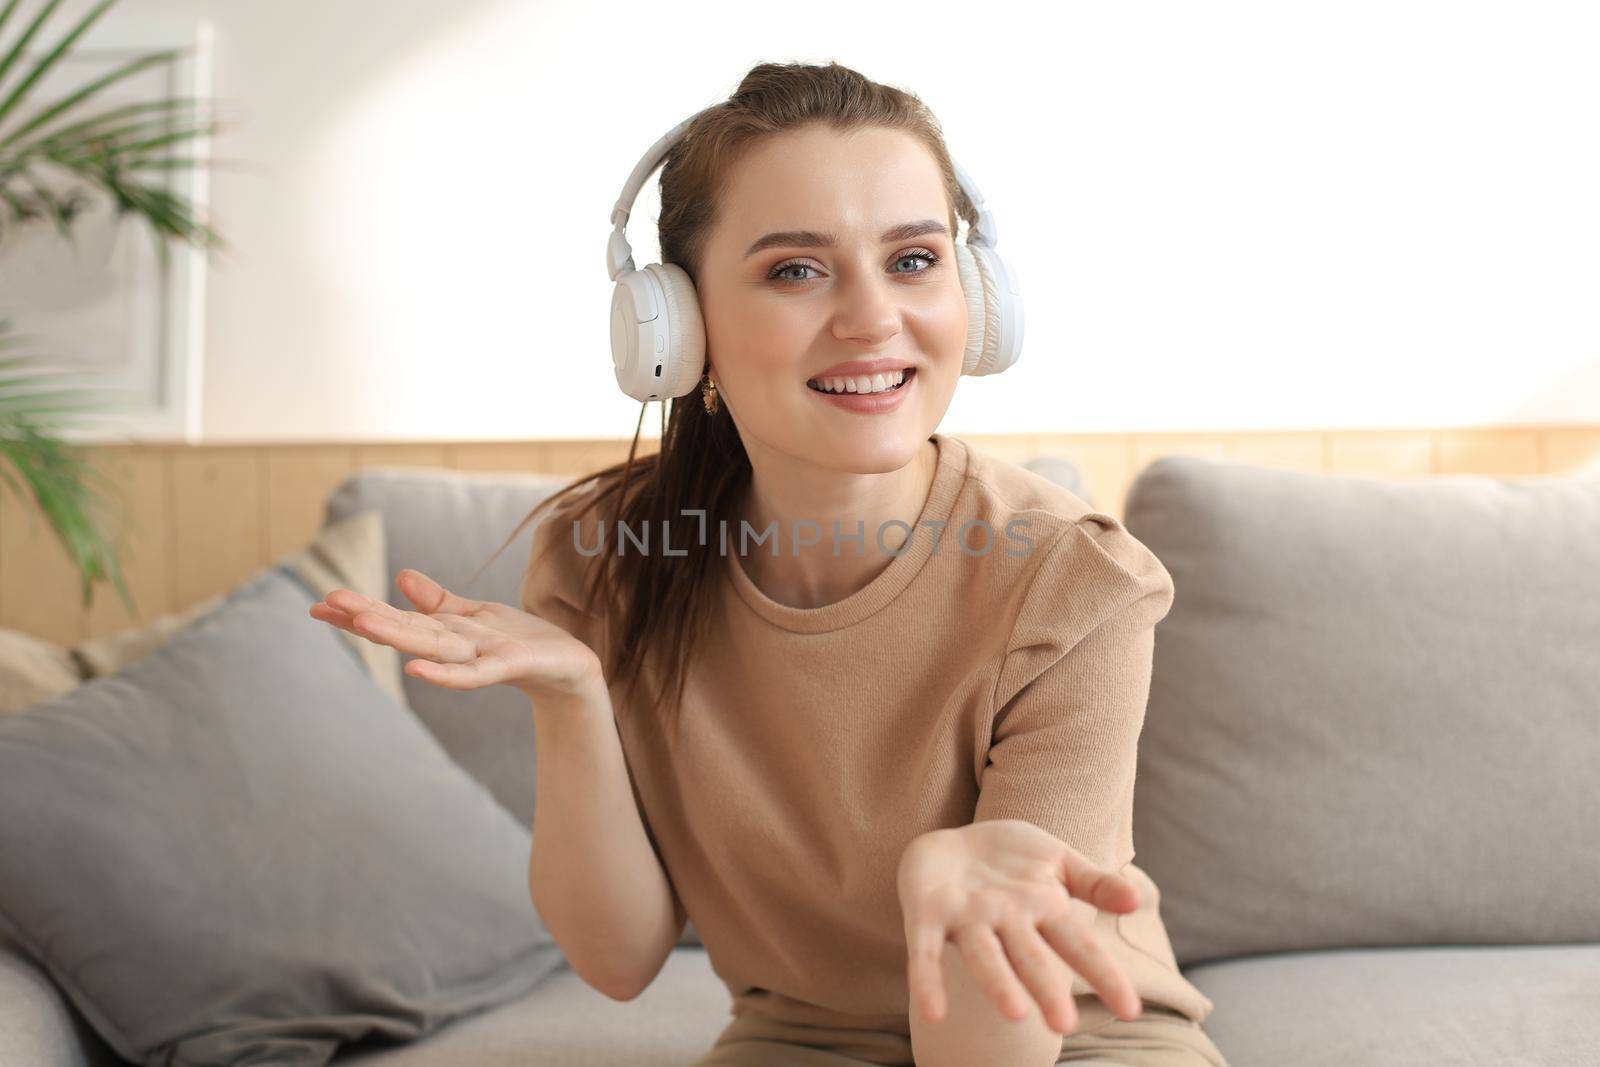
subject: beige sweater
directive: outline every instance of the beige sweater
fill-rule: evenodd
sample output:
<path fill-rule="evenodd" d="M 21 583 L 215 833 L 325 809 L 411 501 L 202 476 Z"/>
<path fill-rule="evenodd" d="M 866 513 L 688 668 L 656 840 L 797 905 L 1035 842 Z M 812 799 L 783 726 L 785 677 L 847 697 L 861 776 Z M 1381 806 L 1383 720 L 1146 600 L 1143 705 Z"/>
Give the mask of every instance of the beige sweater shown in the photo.
<path fill-rule="evenodd" d="M 939 464 L 910 546 L 859 592 L 821 608 L 793 608 L 769 599 L 750 581 L 737 555 L 737 530 L 731 528 L 712 637 L 693 651 L 679 735 L 672 744 L 619 714 L 619 736 L 648 835 L 739 1015 L 753 1010 L 800 1024 L 910 1032 L 905 939 L 895 875 L 904 847 L 919 834 L 984 819 L 1024 818 L 1073 846 L 1096 864 L 1120 870 L 1141 889 L 1141 910 L 1121 916 L 1074 901 L 1146 999 L 1203 1021 L 1213 1004 L 1179 973 L 1159 912 L 1159 891 L 1131 859 L 1135 760 L 1151 679 L 1154 625 L 1169 611 L 1175 588 L 1161 561 L 1119 523 L 1058 484 L 938 433 Z M 527 574 L 522 607 L 562 626 L 600 651 L 597 622 L 581 615 L 580 556 L 565 503 L 535 530 L 533 553 L 554 553 Z M 1112 1016 L 1096 997 L 1080 1004 L 1082 1029 Z M 596 517 L 586 516 L 579 533 L 586 548 L 597 544 Z M 955 539 L 962 524 L 977 518 L 990 525 L 968 529 L 963 552 Z M 1073 992 L 1095 992 L 1080 976 Z"/>

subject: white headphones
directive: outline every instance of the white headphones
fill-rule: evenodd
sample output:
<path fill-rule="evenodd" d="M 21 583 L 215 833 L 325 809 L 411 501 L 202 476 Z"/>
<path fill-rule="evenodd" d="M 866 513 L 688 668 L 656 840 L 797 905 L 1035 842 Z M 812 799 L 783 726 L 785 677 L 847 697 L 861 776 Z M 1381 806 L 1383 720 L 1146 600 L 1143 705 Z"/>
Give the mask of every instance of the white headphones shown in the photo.
<path fill-rule="evenodd" d="M 694 284 L 679 264 L 651 264 L 637 271 L 624 231 L 637 196 L 644 183 L 699 113 L 674 126 L 647 151 L 627 180 L 611 216 L 613 227 L 607 246 L 607 274 L 614 282 L 610 319 L 611 348 L 616 379 L 625 394 L 641 402 L 683 396 L 695 388 L 704 373 L 705 333 Z M 970 228 L 965 243 L 955 244 L 959 278 L 967 300 L 969 327 L 961 374 L 978 376 L 999 373 L 1017 362 L 1023 336 L 1023 303 L 1014 275 L 995 249 L 996 225 L 981 195 L 960 165 L 952 161 L 957 180 L 978 213 L 978 224 Z"/>

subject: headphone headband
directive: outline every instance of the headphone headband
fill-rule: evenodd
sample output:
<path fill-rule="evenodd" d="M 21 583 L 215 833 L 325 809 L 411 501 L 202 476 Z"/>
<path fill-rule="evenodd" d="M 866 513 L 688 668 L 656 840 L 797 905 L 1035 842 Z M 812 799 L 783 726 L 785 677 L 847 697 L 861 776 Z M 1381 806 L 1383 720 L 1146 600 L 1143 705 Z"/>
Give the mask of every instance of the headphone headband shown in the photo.
<path fill-rule="evenodd" d="M 706 336 L 697 293 L 685 267 L 671 263 L 653 263 L 637 270 L 624 230 L 644 183 L 704 110 L 676 124 L 646 151 L 629 176 L 611 213 L 612 229 L 607 246 L 607 272 L 613 284 L 610 318 L 612 363 L 618 384 L 626 395 L 643 402 L 685 396 L 701 380 L 706 362 Z M 965 241 L 955 241 L 954 263 L 967 309 L 967 336 L 960 373 L 974 375 L 995 374 L 1014 364 L 1021 350 L 1024 308 L 1015 276 L 994 247 L 997 237 L 994 220 L 974 182 L 961 166 L 952 159 L 953 175 L 975 210 L 977 222 L 969 228 Z"/>
<path fill-rule="evenodd" d="M 696 119 L 711 108 L 705 108 L 675 125 L 646 151 L 627 179 L 610 216 L 613 227 L 607 246 L 607 270 L 609 279 L 615 282 L 621 271 L 634 269 L 632 250 L 625 236 L 625 228 L 637 198 L 645 183 L 673 146 Z M 952 158 L 951 162 L 958 183 L 971 202 L 978 216 L 977 224 L 969 228 L 966 243 L 994 248 L 997 242 L 996 223 L 976 185 L 958 162 Z"/>

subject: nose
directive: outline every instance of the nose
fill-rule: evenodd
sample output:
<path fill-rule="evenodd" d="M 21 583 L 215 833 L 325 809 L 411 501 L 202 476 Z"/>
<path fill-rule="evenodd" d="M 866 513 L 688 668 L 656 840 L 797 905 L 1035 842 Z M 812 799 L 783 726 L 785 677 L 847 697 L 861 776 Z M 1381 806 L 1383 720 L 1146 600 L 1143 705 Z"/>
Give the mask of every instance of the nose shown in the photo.
<path fill-rule="evenodd" d="M 877 345 L 895 336 L 901 329 L 900 309 L 893 290 L 893 281 L 876 277 L 871 270 L 848 272 L 849 276 L 835 286 L 837 306 L 833 319 L 833 332 L 837 339 L 868 345 Z"/>

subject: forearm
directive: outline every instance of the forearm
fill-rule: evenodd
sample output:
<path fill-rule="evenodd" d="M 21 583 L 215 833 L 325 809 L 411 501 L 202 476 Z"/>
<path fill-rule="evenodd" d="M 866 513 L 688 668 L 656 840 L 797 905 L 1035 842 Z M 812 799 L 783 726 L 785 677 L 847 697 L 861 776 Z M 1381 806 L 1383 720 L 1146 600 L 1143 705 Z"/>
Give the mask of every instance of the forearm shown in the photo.
<path fill-rule="evenodd" d="M 973 1064 L 991 1063 L 1019 1067 L 1049 1067 L 1057 1062 L 1063 1045 L 1063 1035 L 1050 1030 L 1036 1004 L 1031 1006 L 1029 1015 L 1019 1020 L 1007 1019 L 977 982 L 956 943 L 947 940 L 943 946 L 942 969 L 946 1011 L 938 1023 L 928 1021 L 916 1004 L 911 1005 L 910 1024 L 914 1062 L 919 1067 L 969 1067 Z"/>
<path fill-rule="evenodd" d="M 536 795 L 529 882 L 535 909 L 576 972 L 591 986 L 618 1000 L 635 996 L 663 962 L 680 933 L 670 882 L 648 839 L 634 799 L 608 693 L 601 685 L 588 695 L 563 702 L 535 699 L 536 741 Z"/>

